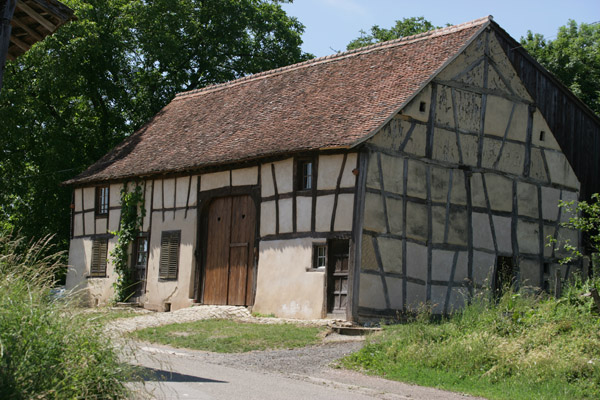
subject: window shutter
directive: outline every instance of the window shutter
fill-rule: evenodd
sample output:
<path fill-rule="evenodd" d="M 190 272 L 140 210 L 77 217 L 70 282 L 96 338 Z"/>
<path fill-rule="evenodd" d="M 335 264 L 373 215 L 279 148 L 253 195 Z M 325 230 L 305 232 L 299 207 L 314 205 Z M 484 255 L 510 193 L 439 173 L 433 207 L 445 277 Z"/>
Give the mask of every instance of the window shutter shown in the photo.
<path fill-rule="evenodd" d="M 177 279 L 178 267 L 178 261 L 180 241 L 180 231 L 166 231 L 162 232 L 161 241 L 161 251 L 159 265 L 159 279 Z"/>
<path fill-rule="evenodd" d="M 90 276 L 95 277 L 106 277 L 107 255 L 107 249 L 108 239 L 99 239 L 93 241 L 92 248 L 92 256 L 90 272 Z"/>

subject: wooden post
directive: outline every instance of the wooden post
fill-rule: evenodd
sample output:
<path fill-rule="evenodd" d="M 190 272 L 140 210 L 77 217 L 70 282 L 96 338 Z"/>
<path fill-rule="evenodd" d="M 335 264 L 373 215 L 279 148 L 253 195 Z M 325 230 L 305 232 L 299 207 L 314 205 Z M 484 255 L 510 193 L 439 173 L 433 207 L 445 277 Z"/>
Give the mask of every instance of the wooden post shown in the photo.
<path fill-rule="evenodd" d="M 2 87 L 4 69 L 10 41 L 11 31 L 11 25 L 10 23 L 12 19 L 16 4 L 16 0 L 0 0 L 0 92 Z"/>
<path fill-rule="evenodd" d="M 561 271 L 558 267 L 555 271 L 555 278 L 554 295 L 557 299 L 561 296 L 562 290 Z"/>

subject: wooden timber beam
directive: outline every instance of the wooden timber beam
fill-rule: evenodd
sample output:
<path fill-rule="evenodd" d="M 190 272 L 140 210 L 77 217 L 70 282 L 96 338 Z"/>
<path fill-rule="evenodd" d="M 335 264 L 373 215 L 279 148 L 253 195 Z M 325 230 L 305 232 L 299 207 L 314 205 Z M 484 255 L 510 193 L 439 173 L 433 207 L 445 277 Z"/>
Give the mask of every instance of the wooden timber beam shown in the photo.
<path fill-rule="evenodd" d="M 36 21 L 46 28 L 49 32 L 53 32 L 56 30 L 57 26 L 50 22 L 45 17 L 41 15 L 23 2 L 19 1 L 17 4 L 17 8 L 21 10 L 26 13 Z"/>
<path fill-rule="evenodd" d="M 11 36 L 11 30 L 12 30 L 10 22 L 13 16 L 16 4 L 16 0 L 0 0 L 0 91 L 1 89 L 5 63 Z"/>
<path fill-rule="evenodd" d="M 22 29 L 33 38 L 37 43 L 37 41 L 41 41 L 43 38 L 39 33 L 32 29 L 24 23 L 18 18 L 14 18 L 11 23 Z"/>

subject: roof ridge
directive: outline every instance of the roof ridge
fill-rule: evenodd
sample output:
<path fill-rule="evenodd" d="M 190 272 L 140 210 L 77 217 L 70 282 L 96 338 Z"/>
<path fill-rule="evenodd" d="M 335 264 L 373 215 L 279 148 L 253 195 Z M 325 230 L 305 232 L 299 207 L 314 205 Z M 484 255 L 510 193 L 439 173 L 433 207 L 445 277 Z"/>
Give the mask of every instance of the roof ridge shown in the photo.
<path fill-rule="evenodd" d="M 333 61 L 385 48 L 393 47 L 410 43 L 430 37 L 435 37 L 453 33 L 478 25 L 481 25 L 494 19 L 493 16 L 489 15 L 484 17 L 456 25 L 449 26 L 413 35 L 378 43 L 317 58 L 286 66 L 249 75 L 226 82 L 178 93 L 173 100 L 183 99 L 206 93 L 224 89 L 251 81 L 277 75 L 281 73 Z"/>

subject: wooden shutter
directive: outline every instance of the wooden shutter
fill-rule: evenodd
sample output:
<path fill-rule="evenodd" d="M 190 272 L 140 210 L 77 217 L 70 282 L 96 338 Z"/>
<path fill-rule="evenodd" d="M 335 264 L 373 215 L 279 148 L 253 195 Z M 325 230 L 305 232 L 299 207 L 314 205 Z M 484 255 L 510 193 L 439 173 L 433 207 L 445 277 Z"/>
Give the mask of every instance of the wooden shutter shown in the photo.
<path fill-rule="evenodd" d="M 107 249 L 108 239 L 98 239 L 93 241 L 92 250 L 92 259 L 91 263 L 90 276 L 95 277 L 106 277 L 107 255 Z"/>
<path fill-rule="evenodd" d="M 178 261 L 180 241 L 180 231 L 163 231 L 161 238 L 161 249 L 159 267 L 159 279 L 177 279 L 178 267 Z"/>

